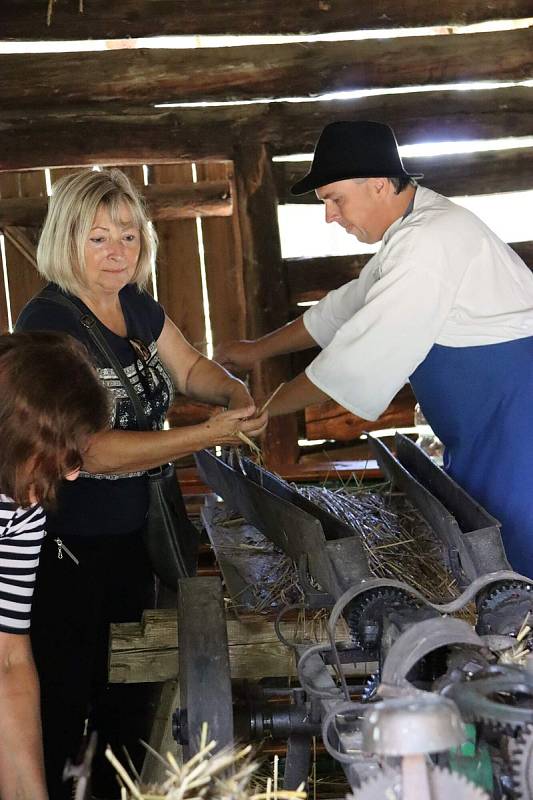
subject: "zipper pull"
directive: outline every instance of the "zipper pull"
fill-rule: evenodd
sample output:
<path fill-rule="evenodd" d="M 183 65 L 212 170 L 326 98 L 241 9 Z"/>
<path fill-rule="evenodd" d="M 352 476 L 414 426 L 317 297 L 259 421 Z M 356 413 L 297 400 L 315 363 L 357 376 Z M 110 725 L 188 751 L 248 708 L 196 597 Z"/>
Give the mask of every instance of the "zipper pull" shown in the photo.
<path fill-rule="evenodd" d="M 63 550 L 67 554 L 76 565 L 79 565 L 79 560 L 72 552 L 62 541 L 60 538 L 56 538 L 55 541 L 58 547 L 58 556 L 57 554 L 58 559 L 63 559 Z"/>

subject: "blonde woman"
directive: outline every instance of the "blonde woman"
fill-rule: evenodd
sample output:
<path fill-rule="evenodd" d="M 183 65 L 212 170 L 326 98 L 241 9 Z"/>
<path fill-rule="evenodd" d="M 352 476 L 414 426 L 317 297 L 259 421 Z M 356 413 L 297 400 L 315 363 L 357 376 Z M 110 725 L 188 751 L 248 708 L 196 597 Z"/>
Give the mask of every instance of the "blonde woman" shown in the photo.
<path fill-rule="evenodd" d="M 98 729 L 101 743 L 125 745 L 139 768 L 144 754 L 138 737 L 146 738 L 147 697 L 140 686 L 107 685 L 107 650 L 109 622 L 138 620 L 143 608 L 150 606 L 153 580 L 141 536 L 148 505 L 146 470 L 209 446 L 239 443 L 239 431 L 255 437 L 266 427 L 267 415 L 256 417 L 256 408 L 244 384 L 194 349 L 145 289 L 155 255 L 156 239 L 140 198 L 126 176 L 118 170 L 86 171 L 65 177 L 55 185 L 37 253 L 38 270 L 51 284 L 24 307 L 16 328 L 64 330 L 79 339 L 92 351 L 101 379 L 115 399 L 111 430 L 93 437 L 84 456 L 81 478 L 61 491 L 57 512 L 50 519 L 50 546 L 45 548 L 37 589 L 33 630 L 34 651 L 41 679 L 46 769 L 50 794 L 57 800 L 68 795 L 60 781 L 65 757 L 75 755 L 88 715 L 90 727 Z M 141 400 L 152 431 L 139 431 L 133 405 L 111 366 L 103 360 L 79 317 L 91 314 Z M 175 392 L 228 409 L 201 424 L 163 431 L 163 422 Z M 106 797 L 119 796 L 112 771 L 101 756 L 94 765 L 94 793 Z M 49 300 L 50 296 L 68 296 L 80 312 L 79 316 Z"/>
<path fill-rule="evenodd" d="M 0 451 L 0 797 L 4 800 L 45 800 L 47 796 L 42 759 L 41 731 L 39 709 L 39 686 L 31 651 L 29 632 L 32 598 L 40 552 L 45 533 L 45 516 L 43 507 L 52 505 L 62 479 L 75 480 L 79 472 L 83 452 L 90 437 L 107 425 L 109 413 L 107 395 L 81 346 L 70 337 L 53 333 L 0 335 L 0 433 L 2 444 Z"/>

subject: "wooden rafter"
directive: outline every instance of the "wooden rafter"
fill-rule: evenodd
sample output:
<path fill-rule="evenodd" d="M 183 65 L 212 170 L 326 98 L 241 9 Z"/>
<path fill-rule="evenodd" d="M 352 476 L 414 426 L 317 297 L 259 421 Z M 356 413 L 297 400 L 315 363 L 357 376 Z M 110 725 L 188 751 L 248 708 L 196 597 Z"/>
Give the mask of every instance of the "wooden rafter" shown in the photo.
<path fill-rule="evenodd" d="M 0 114 L 0 171 L 41 167 L 100 164 L 154 163 L 207 158 L 232 159 L 234 142 L 267 142 L 273 155 L 300 152 L 312 152 L 320 131 L 327 122 L 345 119 L 369 119 L 391 123 L 401 144 L 455 139 L 492 138 L 530 135 L 533 128 L 533 87 L 522 86 L 494 90 L 464 91 L 436 91 L 374 96 L 342 101 L 258 104 L 204 108 L 148 109 L 126 104 L 109 104 L 102 107 L 47 109 L 44 103 L 39 107 Z"/>
<path fill-rule="evenodd" d="M 533 187 L 533 147 L 528 148 L 459 154 L 418 158 L 404 158 L 403 162 L 407 170 L 415 174 L 424 173 L 423 184 L 436 191 L 447 196 L 471 195 L 513 191 L 528 190 Z M 279 203 L 321 203 L 314 193 L 298 196 L 290 195 L 290 187 L 308 171 L 309 162 L 279 162 L 274 167 Z"/>
<path fill-rule="evenodd" d="M 33 0 L 3 0 L 0 18 L 3 38 L 7 40 L 25 40 L 116 39 L 171 35 L 196 35 L 291 34 L 437 25 L 466 25 L 493 19 L 511 19 L 529 16 L 532 12 L 529 0 L 450 0 L 444 3 L 439 0 L 404 0 L 400 3 L 395 0 L 373 0 L 372 4 L 355 3 L 351 0 L 337 0 L 328 2 L 299 0 L 273 7 L 271 0 L 224 0 L 214 3 L 210 0 L 130 0 L 90 0 L 80 14 L 78 3 L 73 0 L 56 0 L 48 26 L 46 3 Z"/>
<path fill-rule="evenodd" d="M 185 50 L 147 49 L 81 53 L 63 53 L 24 55 L 5 55 L 1 57 L 0 106 L 5 109 L 49 105 L 100 103 L 123 101 L 152 104 L 162 102 L 251 100 L 260 98 L 311 97 L 322 93 L 367 88 L 384 88 L 485 80 L 518 81 L 530 78 L 533 73 L 533 27 L 509 31 L 442 36 L 423 36 L 395 39 L 299 43 Z"/>

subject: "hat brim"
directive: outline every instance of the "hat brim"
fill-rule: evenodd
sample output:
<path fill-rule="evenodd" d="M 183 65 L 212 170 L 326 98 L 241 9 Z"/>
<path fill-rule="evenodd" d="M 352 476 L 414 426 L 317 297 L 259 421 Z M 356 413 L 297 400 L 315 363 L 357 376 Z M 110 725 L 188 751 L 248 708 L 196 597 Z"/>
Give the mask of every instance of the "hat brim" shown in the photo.
<path fill-rule="evenodd" d="M 295 196 L 301 195 L 338 181 L 356 178 L 387 177 L 404 177 L 416 179 L 421 179 L 425 176 L 422 173 L 414 174 L 404 171 L 393 174 L 385 175 L 384 174 L 370 171 L 364 174 L 360 170 L 355 174 L 348 174 L 344 172 L 340 174 L 327 175 L 315 173 L 311 171 L 291 187 L 290 193 Z"/>

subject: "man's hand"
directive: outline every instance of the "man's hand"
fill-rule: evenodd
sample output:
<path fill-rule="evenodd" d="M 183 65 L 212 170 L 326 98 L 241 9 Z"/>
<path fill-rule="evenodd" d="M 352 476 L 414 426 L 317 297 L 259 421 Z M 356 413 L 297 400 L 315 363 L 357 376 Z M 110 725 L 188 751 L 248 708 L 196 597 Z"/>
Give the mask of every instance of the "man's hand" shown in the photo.
<path fill-rule="evenodd" d="M 231 372 L 244 373 L 250 371 L 255 364 L 259 361 L 255 340 L 233 340 L 231 341 L 223 342 L 216 347 L 213 358 L 225 368 Z"/>

